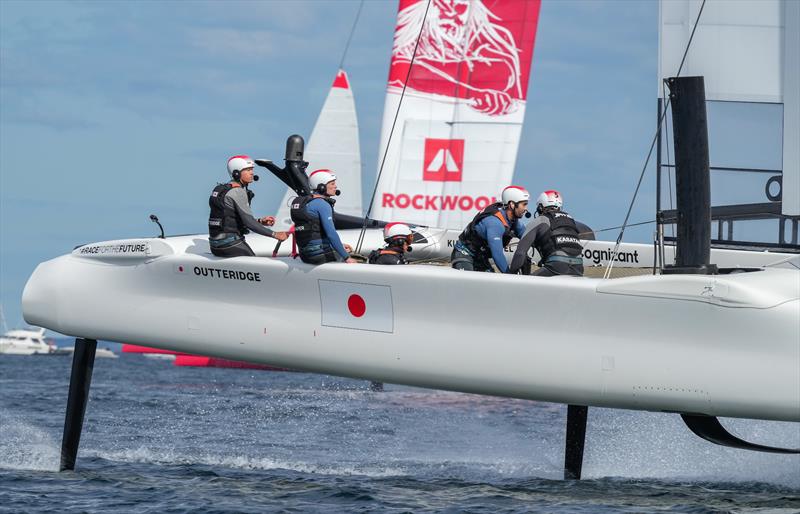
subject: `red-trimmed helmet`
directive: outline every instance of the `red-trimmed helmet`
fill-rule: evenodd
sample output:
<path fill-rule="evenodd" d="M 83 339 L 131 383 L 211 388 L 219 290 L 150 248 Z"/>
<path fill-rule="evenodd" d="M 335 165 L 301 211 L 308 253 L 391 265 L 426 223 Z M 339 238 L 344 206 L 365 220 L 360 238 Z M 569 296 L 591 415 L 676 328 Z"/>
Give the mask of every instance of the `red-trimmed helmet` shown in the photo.
<path fill-rule="evenodd" d="M 227 163 L 227 169 L 230 176 L 238 181 L 238 177 L 242 170 L 250 168 L 254 168 L 255 164 L 252 158 L 246 155 L 237 155 L 230 158 Z"/>
<path fill-rule="evenodd" d="M 391 242 L 397 239 L 405 239 L 410 244 L 412 241 L 413 235 L 409 226 L 403 223 L 397 222 L 393 222 L 386 225 L 383 230 L 384 240 L 387 242 Z"/>
<path fill-rule="evenodd" d="M 529 192 L 525 189 L 519 186 L 512 185 L 507 187 L 502 191 L 501 198 L 502 203 L 506 205 L 510 202 L 520 203 L 519 202 L 529 201 L 530 196 Z"/>
<path fill-rule="evenodd" d="M 324 192 L 324 186 L 338 177 L 329 169 L 319 169 L 310 173 L 308 177 L 309 179 L 309 186 L 313 192 Z M 322 191 L 320 191 L 320 186 L 323 186 Z"/>
<path fill-rule="evenodd" d="M 559 192 L 555 190 L 547 190 L 540 194 L 537 200 L 537 209 L 544 209 L 549 207 L 553 207 L 561 209 L 563 205 L 563 198 Z"/>

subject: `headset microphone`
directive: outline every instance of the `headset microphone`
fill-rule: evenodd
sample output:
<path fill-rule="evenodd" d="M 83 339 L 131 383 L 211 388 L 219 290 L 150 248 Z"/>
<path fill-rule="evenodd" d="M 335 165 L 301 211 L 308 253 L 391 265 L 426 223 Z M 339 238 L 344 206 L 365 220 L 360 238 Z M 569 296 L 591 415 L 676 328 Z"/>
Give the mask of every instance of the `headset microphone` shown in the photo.
<path fill-rule="evenodd" d="M 530 218 L 532 216 L 530 212 L 528 211 L 526 211 L 525 216 L 526 218 Z"/>
<path fill-rule="evenodd" d="M 257 181 L 259 180 L 259 176 L 254 174 L 253 177 L 253 181 Z"/>
<path fill-rule="evenodd" d="M 337 196 L 341 195 L 341 191 L 337 189 L 335 192 L 336 197 Z"/>

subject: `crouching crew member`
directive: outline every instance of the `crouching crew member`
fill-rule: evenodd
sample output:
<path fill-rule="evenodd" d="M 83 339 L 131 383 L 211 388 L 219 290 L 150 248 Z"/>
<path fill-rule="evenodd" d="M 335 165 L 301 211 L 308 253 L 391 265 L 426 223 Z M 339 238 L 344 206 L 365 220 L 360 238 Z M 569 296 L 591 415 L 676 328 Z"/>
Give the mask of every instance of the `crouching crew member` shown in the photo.
<path fill-rule="evenodd" d="M 309 176 L 309 184 L 312 194 L 292 200 L 290 214 L 295 227 L 295 236 L 302 261 L 311 264 L 321 264 L 327 262 L 343 261 L 349 263 L 357 263 L 348 253 L 353 250 L 347 245 L 343 245 L 335 228 L 333 218 L 334 214 L 333 207 L 336 201 L 332 197 L 341 193 L 337 190 L 336 177 L 330 170 L 322 169 L 312 172 Z"/>
<path fill-rule="evenodd" d="M 513 237 L 521 237 L 524 231 L 524 225 L 518 220 L 527 214 L 527 208 L 530 195 L 524 188 L 516 186 L 508 186 L 502 191 L 501 202 L 490 205 L 477 214 L 470 224 L 463 231 L 456 242 L 451 257 L 451 264 L 453 268 L 472 271 L 494 271 L 488 260 L 490 256 L 499 270 L 504 273 L 508 271 L 508 264 L 504 253 L 504 249 Z"/>
<path fill-rule="evenodd" d="M 369 264 L 382 264 L 386 265 L 407 264 L 404 254 L 411 251 L 411 244 L 413 237 L 412 231 L 407 224 L 394 222 L 396 223 L 388 223 L 383 229 L 384 239 L 387 244 L 384 248 L 375 250 L 371 252 L 368 258 Z"/>
<path fill-rule="evenodd" d="M 213 190 L 209 200 L 210 211 L 209 222 L 209 243 L 212 254 L 220 257 L 255 256 L 254 252 L 245 240 L 244 235 L 251 231 L 283 241 L 288 237 L 287 232 L 276 232 L 262 225 L 272 226 L 276 220 L 270 215 L 255 220 L 250 206 L 254 193 L 250 191 L 248 186 L 258 177 L 254 175 L 254 161 L 246 155 L 237 155 L 228 160 L 227 169 L 232 181 L 224 184 L 218 184 Z"/>
<path fill-rule="evenodd" d="M 573 218 L 567 213 L 561 210 L 563 205 L 563 198 L 557 191 L 549 190 L 542 193 L 537 200 L 537 218 L 528 224 L 513 256 L 509 271 L 514 274 L 521 268 L 528 257 L 527 253 L 532 246 L 539 252 L 541 259 L 539 263 L 540 268 L 533 275 L 542 276 L 567 275 L 582 276 L 584 272 L 582 254 L 583 249 L 579 236 L 579 231 Z"/>

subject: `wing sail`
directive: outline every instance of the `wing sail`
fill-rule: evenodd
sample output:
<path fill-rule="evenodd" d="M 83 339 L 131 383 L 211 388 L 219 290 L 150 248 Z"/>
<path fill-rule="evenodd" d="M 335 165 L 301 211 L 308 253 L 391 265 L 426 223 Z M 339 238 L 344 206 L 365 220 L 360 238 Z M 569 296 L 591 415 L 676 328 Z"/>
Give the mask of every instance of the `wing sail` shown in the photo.
<path fill-rule="evenodd" d="M 358 127 L 354 98 L 347 73 L 343 70 L 339 70 L 321 110 L 306 147 L 305 158 L 309 163 L 309 169 L 327 168 L 333 170 L 343 193 L 337 197 L 336 210 L 339 214 L 362 216 L 361 173 L 361 164 Z M 296 195 L 291 189 L 287 189 L 276 216 L 276 226 L 280 229 L 286 229 L 292 224 L 289 212 L 289 203 Z"/>
<path fill-rule="evenodd" d="M 425 15 L 428 2 L 421 0 L 400 0 L 385 105 L 379 159 L 386 153 L 385 165 L 379 179 L 372 218 L 454 229 L 462 229 L 477 211 L 495 200 L 500 191 L 512 179 L 523 119 L 541 0 L 510 0 L 488 4 L 480 1 L 432 1 Z M 398 108 L 404 86 L 405 91 L 399 113 Z"/>

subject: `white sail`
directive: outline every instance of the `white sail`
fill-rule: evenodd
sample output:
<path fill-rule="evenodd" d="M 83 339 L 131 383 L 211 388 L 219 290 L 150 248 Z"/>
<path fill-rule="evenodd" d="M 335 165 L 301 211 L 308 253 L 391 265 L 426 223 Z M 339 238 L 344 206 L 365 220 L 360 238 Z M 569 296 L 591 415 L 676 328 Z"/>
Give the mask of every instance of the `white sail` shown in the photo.
<path fill-rule="evenodd" d="M 344 70 L 339 70 L 326 99 L 309 139 L 305 153 L 305 158 L 309 163 L 309 170 L 324 168 L 332 170 L 337 176 L 337 182 L 342 192 L 336 199 L 336 211 L 340 214 L 362 216 L 361 173 L 361 165 L 358 126 L 353 94 L 347 74 Z M 289 201 L 297 195 L 292 190 L 287 189 L 276 216 L 276 229 L 285 229 L 292 225 L 289 209 Z"/>
<path fill-rule="evenodd" d="M 491 203 L 512 178 L 524 115 L 527 90 L 540 5 L 540 0 L 509 0 L 488 5 L 478 0 L 468 2 L 400 0 L 384 112 L 378 167 L 384 161 L 371 218 L 460 230 L 469 222 L 478 210 Z"/>
<path fill-rule="evenodd" d="M 800 215 L 800 2 L 793 0 L 707 0 L 681 74 L 685 76 L 701 75 L 705 77 L 706 96 L 708 100 L 775 103 L 782 103 L 784 107 L 783 136 L 782 214 L 793 216 Z M 661 79 L 676 75 L 695 22 L 702 4 L 701 0 L 673 0 L 660 2 L 659 96 L 662 94 Z"/>

